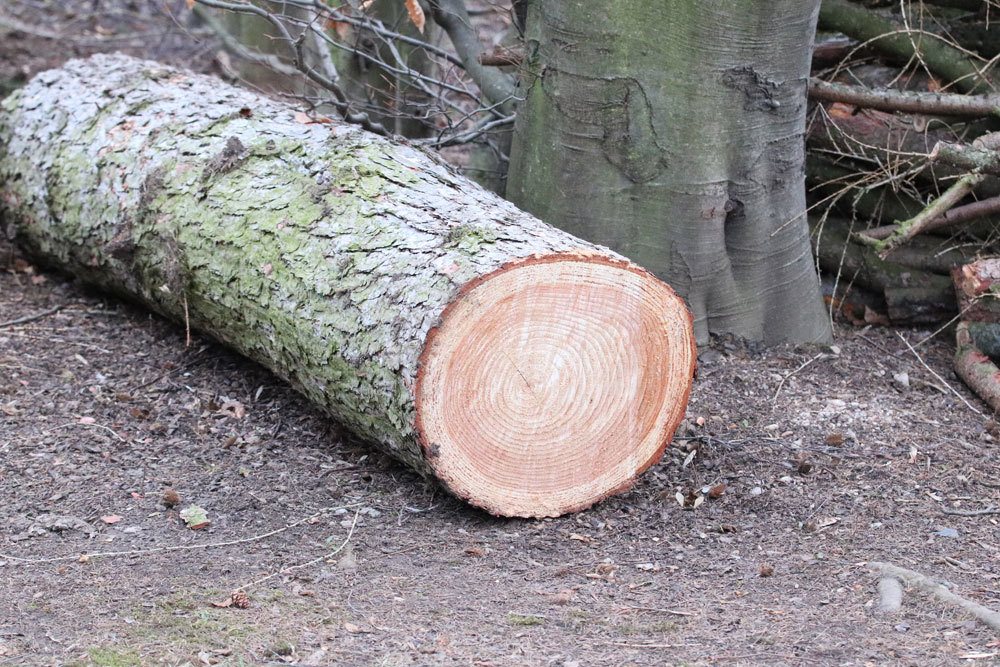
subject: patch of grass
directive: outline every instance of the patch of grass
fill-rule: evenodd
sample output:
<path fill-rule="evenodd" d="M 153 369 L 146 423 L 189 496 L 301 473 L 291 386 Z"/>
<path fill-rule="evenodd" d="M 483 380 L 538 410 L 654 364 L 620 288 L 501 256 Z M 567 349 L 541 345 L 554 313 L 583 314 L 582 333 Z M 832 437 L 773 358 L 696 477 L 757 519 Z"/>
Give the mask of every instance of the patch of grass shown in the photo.
<path fill-rule="evenodd" d="M 111 648 L 92 648 L 88 650 L 89 664 L 94 667 L 141 667 L 142 664 L 138 653 L 132 650 L 122 650 Z"/>
<path fill-rule="evenodd" d="M 649 626 L 649 631 L 653 633 L 670 633 L 675 632 L 681 628 L 676 621 L 669 620 L 665 620 L 654 623 Z"/>
<path fill-rule="evenodd" d="M 164 610 L 169 612 L 180 611 L 192 611 L 199 607 L 198 603 L 190 593 L 181 592 L 157 601 L 156 604 Z"/>
<path fill-rule="evenodd" d="M 541 616 L 517 614 L 518 613 L 508 613 L 508 621 L 511 625 L 520 626 L 531 626 L 544 625 L 545 619 Z"/>

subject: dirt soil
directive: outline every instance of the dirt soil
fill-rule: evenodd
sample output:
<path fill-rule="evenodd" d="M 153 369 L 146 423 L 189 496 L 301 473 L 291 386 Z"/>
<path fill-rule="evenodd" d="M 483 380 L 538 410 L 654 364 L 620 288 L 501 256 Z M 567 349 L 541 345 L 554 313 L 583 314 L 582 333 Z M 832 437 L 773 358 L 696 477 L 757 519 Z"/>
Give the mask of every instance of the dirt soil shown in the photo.
<path fill-rule="evenodd" d="M 961 515 L 1000 507 L 1000 430 L 952 372 L 950 334 L 912 331 L 840 329 L 835 347 L 761 350 L 723 339 L 703 351 L 686 422 L 666 457 L 630 491 L 585 512 L 549 521 L 501 520 L 482 514 L 352 439 L 266 371 L 199 336 L 186 348 L 183 328 L 33 265 L 0 240 L 0 664 L 7 665 L 551 665 L 943 665 L 1000 663 L 998 636 L 963 612 L 909 590 L 898 614 L 879 614 L 871 561 L 888 561 L 945 580 L 957 594 L 1000 608 L 1000 514 Z M 39 30 L 0 29 L 0 80 L 12 81 L 78 53 L 119 49 L 210 69 L 214 44 L 193 39 L 150 3 L 70 2 L 55 16 L 52 3 L 24 1 L 2 6 Z M 209 526 L 188 529 L 180 513 L 194 504 L 206 510 Z M 216 606 L 245 590 L 249 607 Z"/>

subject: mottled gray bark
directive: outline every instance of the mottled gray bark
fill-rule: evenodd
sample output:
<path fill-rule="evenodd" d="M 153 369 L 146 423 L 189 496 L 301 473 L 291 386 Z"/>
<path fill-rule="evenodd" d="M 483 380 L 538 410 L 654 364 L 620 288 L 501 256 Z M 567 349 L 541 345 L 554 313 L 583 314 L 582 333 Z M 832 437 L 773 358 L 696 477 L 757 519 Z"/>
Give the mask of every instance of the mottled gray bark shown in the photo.
<path fill-rule="evenodd" d="M 446 308 L 476 309 L 469 285 L 489 285 L 494 276 L 508 277 L 530 264 L 530 276 L 596 265 L 625 276 L 646 290 L 663 295 L 670 291 L 651 276 L 604 250 L 546 225 L 459 176 L 432 155 L 340 123 L 314 124 L 275 102 L 213 79 L 122 56 L 101 55 L 41 74 L 0 104 L 0 219 L 27 251 L 95 284 L 137 300 L 173 319 L 184 319 L 275 371 L 350 429 L 421 472 L 439 475 L 447 455 L 420 434 L 418 393 L 432 331 L 448 341 Z M 513 509 L 497 499 L 484 500 L 446 475 L 443 481 L 457 494 L 496 513 L 553 514 L 585 506 L 623 486 L 660 453 L 667 439 L 661 438 L 628 475 L 569 503 L 530 505 L 536 495 Z M 681 417 L 687 396 L 682 393 L 654 411 Z M 685 359 L 662 384 L 680 376 L 689 385 L 692 359 Z M 642 324 L 623 309 L 619 315 L 642 335 Z M 619 396 L 614 409 L 627 416 L 632 407 Z M 516 450 L 533 455 L 530 436 Z M 670 349 L 653 349 L 656 359 L 670 356 Z M 521 348 L 511 347 L 498 362 L 502 364 Z M 491 386 L 471 386 L 470 392 L 492 392 Z M 489 459 L 478 474 L 490 475 Z M 619 360 L 616 374 L 630 370 Z M 638 358 L 638 371 L 652 362 Z M 677 340 L 689 338 L 681 327 Z"/>
<path fill-rule="evenodd" d="M 526 100 L 519 107 L 507 192 L 512 202 L 569 232 L 615 249 L 657 273 L 688 299 L 700 343 L 714 332 L 729 332 L 768 343 L 829 340 L 830 333 L 809 248 L 803 177 L 806 88 L 818 0 L 757 0 L 741 3 L 633 0 L 609 3 L 589 3 L 556 0 L 531 2 L 527 24 Z"/>

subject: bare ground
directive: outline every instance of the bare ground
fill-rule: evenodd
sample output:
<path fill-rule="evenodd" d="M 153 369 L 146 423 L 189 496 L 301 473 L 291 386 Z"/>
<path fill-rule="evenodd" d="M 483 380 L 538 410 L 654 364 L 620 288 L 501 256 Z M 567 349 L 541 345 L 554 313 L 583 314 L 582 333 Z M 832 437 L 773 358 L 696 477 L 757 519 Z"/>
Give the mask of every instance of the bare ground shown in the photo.
<path fill-rule="evenodd" d="M 451 499 L 427 482 L 338 432 L 337 427 L 265 371 L 201 337 L 186 349 L 183 328 L 34 267 L 0 242 L 0 665 L 66 665 L 552 665 L 988 664 L 1000 661 L 998 637 L 963 613 L 910 590 L 898 615 L 874 614 L 875 580 L 865 563 L 883 559 L 948 581 L 960 595 L 1000 608 L 1000 514 L 961 516 L 947 513 L 1000 507 L 1000 430 L 950 372 L 951 338 L 942 333 L 911 352 L 900 336 L 916 344 L 930 331 L 840 330 L 836 348 L 758 350 L 725 340 L 704 351 L 683 435 L 632 491 L 577 515 L 546 521 L 497 520 Z M 0 39 L 0 73 L 34 70 L 68 56 L 41 37 L 9 32 Z M 185 527 L 178 510 L 193 503 L 207 510 L 211 525 L 197 532 Z M 250 608 L 213 607 L 237 587 L 247 590 Z M 168 48 L 161 57 L 185 60 L 206 56 L 195 47 L 183 58 Z M 172 487 L 180 503 L 168 508 L 163 493 Z M 151 34 L 141 22 L 131 32 Z"/>

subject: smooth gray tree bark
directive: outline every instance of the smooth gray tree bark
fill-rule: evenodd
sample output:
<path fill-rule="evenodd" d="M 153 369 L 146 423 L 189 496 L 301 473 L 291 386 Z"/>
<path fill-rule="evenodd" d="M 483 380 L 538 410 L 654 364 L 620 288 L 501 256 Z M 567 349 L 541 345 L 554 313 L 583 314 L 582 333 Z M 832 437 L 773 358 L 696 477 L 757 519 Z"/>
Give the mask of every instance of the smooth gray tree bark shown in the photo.
<path fill-rule="evenodd" d="M 526 98 L 519 108 L 508 182 L 507 198 L 553 225 L 617 250 L 656 273 L 685 297 L 693 311 L 698 342 L 706 342 L 710 333 L 731 333 L 770 344 L 791 341 L 827 341 L 831 335 L 809 246 L 804 186 L 804 141 L 807 78 L 819 0 L 750 0 L 746 2 L 625 0 L 601 3 L 566 0 L 535 0 L 530 5 L 527 22 Z"/>

